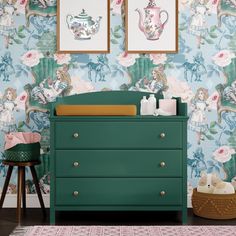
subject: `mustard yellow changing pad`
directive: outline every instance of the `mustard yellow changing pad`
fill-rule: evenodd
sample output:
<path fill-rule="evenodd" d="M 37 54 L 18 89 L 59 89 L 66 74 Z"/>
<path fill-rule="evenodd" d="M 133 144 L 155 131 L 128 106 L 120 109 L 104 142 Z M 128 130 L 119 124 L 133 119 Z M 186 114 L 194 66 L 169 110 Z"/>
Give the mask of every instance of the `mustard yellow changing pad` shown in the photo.
<path fill-rule="evenodd" d="M 137 109 L 136 105 L 57 105 L 56 110 L 56 115 L 59 116 L 135 116 L 137 113 Z"/>

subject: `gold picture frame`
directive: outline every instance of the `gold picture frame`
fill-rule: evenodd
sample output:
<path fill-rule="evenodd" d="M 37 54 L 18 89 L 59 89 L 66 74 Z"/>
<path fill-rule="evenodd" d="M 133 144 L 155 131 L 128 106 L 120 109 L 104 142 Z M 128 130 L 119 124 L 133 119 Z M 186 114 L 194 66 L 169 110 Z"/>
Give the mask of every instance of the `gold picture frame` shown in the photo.
<path fill-rule="evenodd" d="M 89 0 L 85 1 L 75 0 L 57 0 L 57 53 L 68 54 L 78 53 L 89 54 L 97 54 L 110 53 L 110 0 Z M 84 23 L 89 20 L 89 24 Z"/>
<path fill-rule="evenodd" d="M 125 0 L 125 49 L 127 53 L 143 54 L 145 53 L 150 54 L 173 53 L 178 53 L 178 0 L 158 0 L 158 4 L 153 0 Z M 166 20 L 167 22 L 162 25 L 160 15 L 166 12 Z M 154 17 L 147 20 L 152 21 L 149 27 L 146 20 L 142 22 L 141 18 L 146 19 L 150 16 Z M 152 30 L 154 25 L 157 30 Z M 165 25 L 167 25 L 169 29 L 165 29 Z M 166 44 L 171 42 L 170 47 Z M 168 11 L 164 10 L 168 8 Z M 154 18 L 155 20 L 151 20 Z"/>

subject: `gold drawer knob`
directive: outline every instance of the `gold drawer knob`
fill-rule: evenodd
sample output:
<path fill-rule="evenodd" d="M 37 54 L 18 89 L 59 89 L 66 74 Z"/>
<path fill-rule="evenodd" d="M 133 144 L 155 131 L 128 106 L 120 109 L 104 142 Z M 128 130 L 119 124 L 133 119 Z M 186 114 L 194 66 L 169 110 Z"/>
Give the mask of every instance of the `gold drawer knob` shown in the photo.
<path fill-rule="evenodd" d="M 166 134 L 165 133 L 161 133 L 160 136 L 162 139 L 166 137 Z"/>
<path fill-rule="evenodd" d="M 166 163 L 165 162 L 161 162 L 160 165 L 162 168 L 166 167 Z"/>
<path fill-rule="evenodd" d="M 165 191 L 161 191 L 160 194 L 161 196 L 165 196 L 166 194 L 166 192 Z"/>
<path fill-rule="evenodd" d="M 73 194 L 73 196 L 77 197 L 79 194 L 79 192 L 78 191 L 74 191 Z"/>
<path fill-rule="evenodd" d="M 79 167 L 79 162 L 74 162 L 73 165 L 75 167 Z"/>
<path fill-rule="evenodd" d="M 73 136 L 74 138 L 78 138 L 79 137 L 79 133 L 74 133 Z"/>

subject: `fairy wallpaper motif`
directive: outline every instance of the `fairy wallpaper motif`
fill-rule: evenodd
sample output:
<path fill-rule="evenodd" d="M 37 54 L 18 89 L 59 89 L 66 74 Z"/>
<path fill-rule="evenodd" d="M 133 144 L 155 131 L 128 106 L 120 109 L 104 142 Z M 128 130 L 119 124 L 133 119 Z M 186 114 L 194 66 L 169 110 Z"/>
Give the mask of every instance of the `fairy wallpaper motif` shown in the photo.
<path fill-rule="evenodd" d="M 29 131 L 41 133 L 42 137 L 42 164 L 37 168 L 41 188 L 44 193 L 50 193 L 49 152 L 49 126 L 48 111 L 49 103 L 54 101 L 57 97 L 95 91 L 124 90 L 157 92 L 161 90 L 170 96 L 181 97 L 184 102 L 188 103 L 189 112 L 188 135 L 188 175 L 189 191 L 196 186 L 201 171 L 216 172 L 221 178 L 231 182 L 236 186 L 236 27 L 236 0 L 179 0 L 179 54 L 126 54 L 124 47 L 124 9 L 123 0 L 111 0 L 111 53 L 102 55 L 74 54 L 56 54 L 56 19 L 55 14 L 56 0 L 0 0 L 0 6 L 0 145 L 0 188 L 2 187 L 6 174 L 6 169 L 1 162 L 4 157 L 4 134 L 13 131 Z M 35 193 L 30 174 L 27 173 L 27 193 Z M 17 177 L 15 172 L 12 178 L 8 193 L 15 193 Z M 37 14 L 31 15 L 32 11 Z"/>

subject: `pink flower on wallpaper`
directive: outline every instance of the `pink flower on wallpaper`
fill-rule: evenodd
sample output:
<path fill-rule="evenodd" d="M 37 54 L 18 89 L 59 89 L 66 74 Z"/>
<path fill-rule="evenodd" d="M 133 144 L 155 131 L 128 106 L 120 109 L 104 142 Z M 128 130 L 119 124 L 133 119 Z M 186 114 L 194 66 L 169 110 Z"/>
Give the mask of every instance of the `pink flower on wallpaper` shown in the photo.
<path fill-rule="evenodd" d="M 115 14 L 119 14 L 120 16 L 121 12 L 121 8 L 124 1 L 125 0 L 113 0 L 111 4 L 112 13 Z"/>
<path fill-rule="evenodd" d="M 36 50 L 31 50 L 27 52 L 21 57 L 22 63 L 26 65 L 27 66 L 32 67 L 37 65 L 38 64 L 39 64 L 41 58 L 43 58 L 43 54 Z"/>
<path fill-rule="evenodd" d="M 224 163 L 228 161 L 232 158 L 232 155 L 236 153 L 234 149 L 228 146 L 222 146 L 216 150 L 213 154 L 214 159 L 219 162 L 222 163 Z"/>
<path fill-rule="evenodd" d="M 232 52 L 228 50 L 222 50 L 212 57 L 212 59 L 216 65 L 220 66 L 221 67 L 225 67 L 229 65 L 230 64 L 231 64 L 233 58 L 235 58 L 235 54 Z"/>
<path fill-rule="evenodd" d="M 88 81 L 83 80 L 78 77 L 72 76 L 71 79 L 71 84 L 73 88 L 70 95 L 75 94 L 79 94 L 84 93 L 91 92 L 95 91 L 95 89 L 92 83 Z"/>
<path fill-rule="evenodd" d="M 25 110 L 25 105 L 28 98 L 28 96 L 27 92 L 23 91 L 25 92 L 23 92 L 16 98 L 15 102 L 17 106 L 17 108 L 21 110 Z"/>
<path fill-rule="evenodd" d="M 190 103 L 191 100 L 194 96 L 194 94 L 191 88 L 186 81 L 182 81 L 177 79 L 173 77 L 167 77 L 167 79 L 168 91 L 167 89 L 168 94 L 169 94 L 174 97 L 181 97 L 182 101 L 185 102 Z"/>
<path fill-rule="evenodd" d="M 117 57 L 118 61 L 122 66 L 127 67 L 131 66 L 135 64 L 137 58 L 139 58 L 139 55 L 137 54 L 129 54 L 125 52 L 122 53 Z"/>
<path fill-rule="evenodd" d="M 60 65 L 66 64 L 70 64 L 69 63 L 71 59 L 71 58 L 70 54 L 54 54 L 54 60 L 58 62 L 56 63 Z"/>
<path fill-rule="evenodd" d="M 150 59 L 154 62 L 152 63 L 156 65 L 160 64 L 164 64 L 167 60 L 167 58 L 166 54 L 150 54 Z"/>
<path fill-rule="evenodd" d="M 209 0 L 209 2 L 207 4 L 208 11 L 213 14 L 217 14 L 217 8 L 220 1 L 221 0 Z"/>
<path fill-rule="evenodd" d="M 217 104 L 219 100 L 220 97 L 218 92 L 216 91 L 210 95 L 206 102 L 207 102 L 208 105 L 211 110 L 217 110 Z"/>
<path fill-rule="evenodd" d="M 17 9 L 17 13 L 21 14 L 25 14 L 25 11 L 26 5 L 28 1 L 29 0 L 17 0 L 15 4 L 15 8 Z"/>
<path fill-rule="evenodd" d="M 16 194 L 17 192 L 17 188 L 15 184 L 10 183 L 8 186 L 7 193 L 8 194 Z"/>

